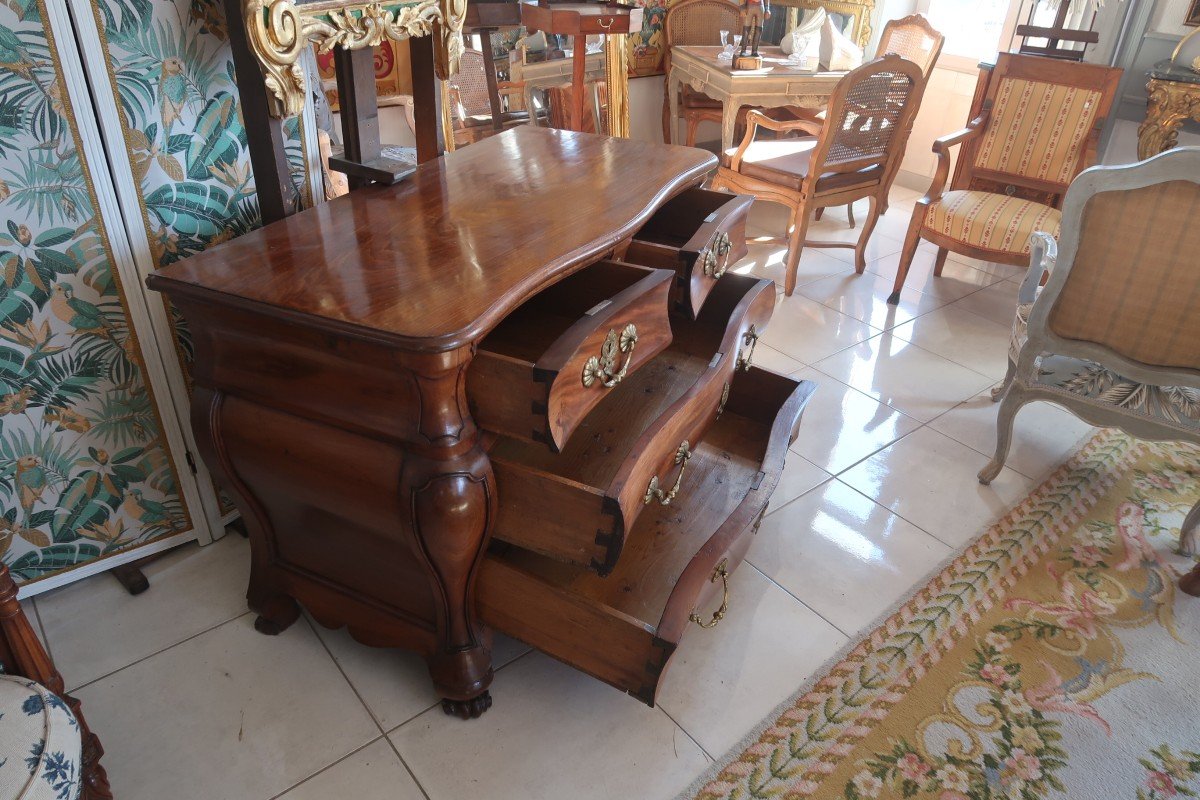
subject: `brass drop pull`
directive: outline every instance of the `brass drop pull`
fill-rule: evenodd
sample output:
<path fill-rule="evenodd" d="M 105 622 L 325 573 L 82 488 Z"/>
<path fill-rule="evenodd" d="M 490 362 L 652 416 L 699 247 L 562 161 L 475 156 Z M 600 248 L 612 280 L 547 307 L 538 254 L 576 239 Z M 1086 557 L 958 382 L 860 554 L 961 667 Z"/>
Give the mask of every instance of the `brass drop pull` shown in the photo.
<path fill-rule="evenodd" d="M 609 330 L 602 345 L 600 357 L 593 356 L 588 359 L 583 368 L 582 375 L 582 382 L 585 387 L 591 387 L 598 379 L 604 388 L 611 388 L 617 385 L 627 374 L 638 339 L 636 326 L 629 322 L 619 334 L 615 328 Z M 627 354 L 625 361 L 618 371 L 617 366 L 618 352 Z"/>
<path fill-rule="evenodd" d="M 709 621 L 705 622 L 701 616 L 694 612 L 690 613 L 689 620 L 704 628 L 713 628 L 727 615 L 730 597 L 729 584 L 728 558 L 721 561 L 715 569 L 710 581 L 715 583 L 719 576 L 723 585 L 723 597 L 721 605 L 712 615 Z"/>
<path fill-rule="evenodd" d="M 716 412 L 716 418 L 719 419 L 723 412 L 728 401 L 730 392 L 730 382 L 725 382 L 720 400 Z"/>
<path fill-rule="evenodd" d="M 719 279 L 726 273 L 732 248 L 732 244 L 728 233 L 722 231 L 717 234 L 703 254 L 702 264 L 704 275 L 710 278 Z"/>
<path fill-rule="evenodd" d="M 752 360 L 759 336 L 753 323 L 743 337 L 743 346 L 748 348 L 748 352 L 743 353 L 739 353 L 735 369 L 748 371 L 752 364 Z"/>
<path fill-rule="evenodd" d="M 675 483 L 669 491 L 664 491 L 660 486 L 658 477 L 654 476 L 650 479 L 646 493 L 643 500 L 644 504 L 648 504 L 654 499 L 664 506 L 670 505 L 679 493 L 683 477 L 686 469 L 687 463 L 691 456 L 689 441 L 685 440 L 679 445 L 674 460 L 674 464 L 680 467 Z"/>

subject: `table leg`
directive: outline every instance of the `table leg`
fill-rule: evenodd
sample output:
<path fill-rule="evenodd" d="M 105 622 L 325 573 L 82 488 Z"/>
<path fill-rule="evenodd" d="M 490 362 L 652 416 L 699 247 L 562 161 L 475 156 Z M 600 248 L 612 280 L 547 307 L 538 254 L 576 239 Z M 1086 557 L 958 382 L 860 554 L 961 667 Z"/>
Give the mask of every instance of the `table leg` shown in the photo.
<path fill-rule="evenodd" d="M 735 146 L 734 139 L 737 116 L 740 105 L 736 98 L 731 96 L 723 100 L 722 115 L 721 148 L 723 152 Z"/>
<path fill-rule="evenodd" d="M 667 87 L 669 106 L 669 124 L 667 130 L 669 137 L 666 143 L 671 144 L 677 139 L 679 115 L 679 94 L 683 85 L 677 68 L 672 67 L 667 83 Z"/>
<path fill-rule="evenodd" d="M 1143 160 L 1176 146 L 1179 127 L 1184 119 L 1200 117 L 1200 95 L 1192 91 L 1186 86 L 1167 81 L 1151 80 L 1148 85 L 1148 103 L 1146 120 L 1138 128 L 1138 158 Z"/>

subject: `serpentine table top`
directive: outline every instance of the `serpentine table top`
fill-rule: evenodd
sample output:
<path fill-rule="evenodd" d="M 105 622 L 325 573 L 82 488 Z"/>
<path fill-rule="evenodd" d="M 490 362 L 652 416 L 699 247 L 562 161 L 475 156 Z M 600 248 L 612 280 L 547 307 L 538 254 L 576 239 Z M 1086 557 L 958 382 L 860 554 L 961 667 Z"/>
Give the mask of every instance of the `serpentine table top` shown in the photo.
<path fill-rule="evenodd" d="M 668 197 L 702 180 L 717 160 L 705 151 L 523 125 L 419 166 L 409 179 L 397 185 L 368 187 L 276 222 L 152 274 L 150 288 L 203 298 L 217 293 L 224 304 L 253 307 L 259 312 L 387 342 L 407 350 L 435 352 L 455 349 L 482 337 L 510 311 L 539 290 L 587 264 L 635 232 Z"/>

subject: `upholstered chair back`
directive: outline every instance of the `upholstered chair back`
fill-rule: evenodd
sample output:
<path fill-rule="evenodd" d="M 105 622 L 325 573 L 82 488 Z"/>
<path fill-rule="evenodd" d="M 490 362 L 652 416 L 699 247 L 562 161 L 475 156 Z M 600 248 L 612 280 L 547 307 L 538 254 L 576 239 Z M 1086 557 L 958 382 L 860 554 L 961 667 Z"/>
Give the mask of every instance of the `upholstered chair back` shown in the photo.
<path fill-rule="evenodd" d="M 1200 173 L 1187 180 L 1171 180 L 1138 188 L 1102 191 L 1089 198 L 1083 210 L 1078 248 L 1068 275 L 1052 307 L 1047 322 L 1050 331 L 1062 338 L 1097 344 L 1125 358 L 1153 367 L 1200 370 L 1200 224 Z"/>

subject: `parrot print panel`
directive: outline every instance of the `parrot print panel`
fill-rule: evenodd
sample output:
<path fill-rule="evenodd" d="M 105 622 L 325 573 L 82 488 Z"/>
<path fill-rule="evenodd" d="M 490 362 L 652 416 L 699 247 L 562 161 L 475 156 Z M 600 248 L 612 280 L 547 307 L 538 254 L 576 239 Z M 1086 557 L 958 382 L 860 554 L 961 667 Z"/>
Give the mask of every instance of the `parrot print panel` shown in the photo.
<path fill-rule="evenodd" d="M 52 34 L 40 0 L 6 0 L 0 4 L 0 555 L 18 582 L 31 582 L 192 527 L 155 405 L 144 376 L 143 351 L 128 317 L 104 222 L 97 214 L 90 170 L 79 141 Z"/>

